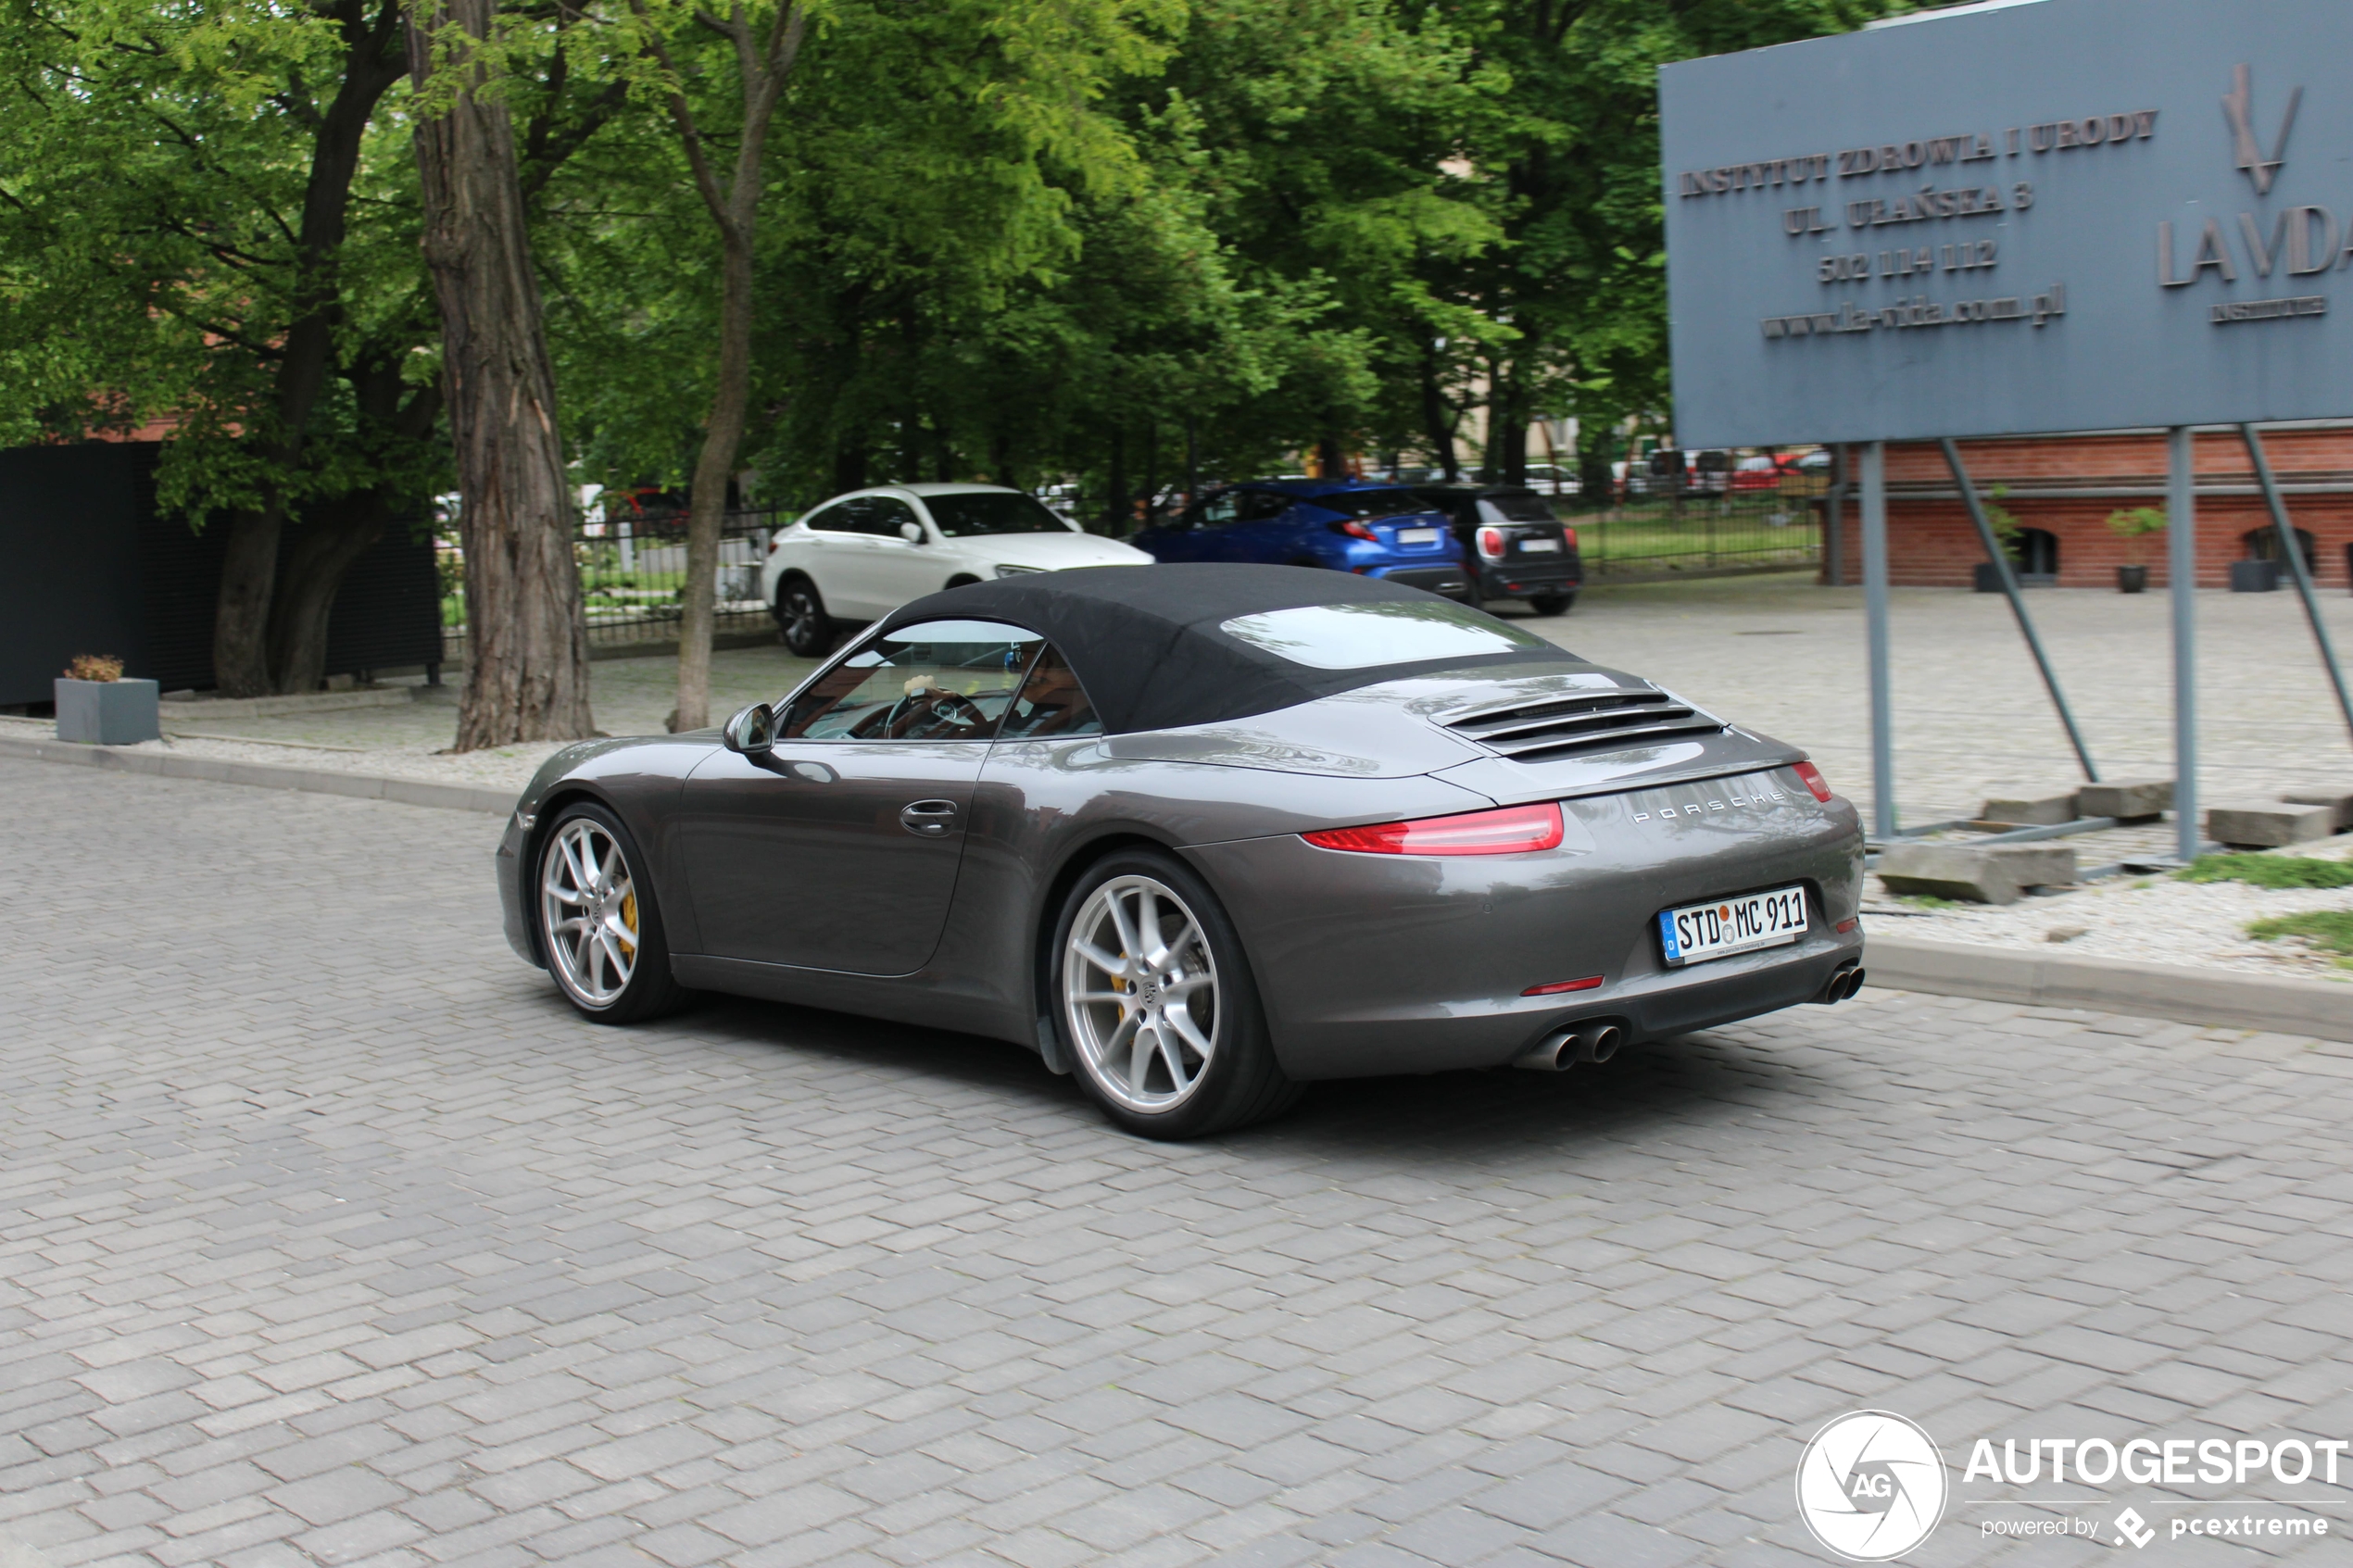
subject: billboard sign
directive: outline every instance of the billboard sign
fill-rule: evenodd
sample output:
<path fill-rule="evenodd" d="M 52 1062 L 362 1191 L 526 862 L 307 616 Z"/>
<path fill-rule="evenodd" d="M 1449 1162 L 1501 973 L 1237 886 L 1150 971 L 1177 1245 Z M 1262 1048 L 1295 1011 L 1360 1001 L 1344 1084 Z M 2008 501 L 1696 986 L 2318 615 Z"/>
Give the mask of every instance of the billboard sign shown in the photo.
<path fill-rule="evenodd" d="M 2330 0 L 2000 0 L 1847 34 L 1671 65 L 1661 72 L 1662 134 L 1677 434 L 1687 446 L 1919 438 L 2353 416 L 2353 3 Z"/>

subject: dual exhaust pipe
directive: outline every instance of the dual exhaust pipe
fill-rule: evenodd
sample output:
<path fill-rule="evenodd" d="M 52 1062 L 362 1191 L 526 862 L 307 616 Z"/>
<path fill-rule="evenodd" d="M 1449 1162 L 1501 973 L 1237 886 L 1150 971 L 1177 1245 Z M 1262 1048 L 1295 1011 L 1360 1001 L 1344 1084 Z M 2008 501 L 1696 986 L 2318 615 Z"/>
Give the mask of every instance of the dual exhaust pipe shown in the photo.
<path fill-rule="evenodd" d="M 1569 1025 L 1548 1034 L 1536 1047 L 1514 1060 L 1513 1065 L 1526 1070 L 1565 1072 L 1580 1063 L 1601 1064 L 1610 1060 L 1628 1041 L 1628 1034 L 1619 1024 L 1596 1021 Z"/>
<path fill-rule="evenodd" d="M 1813 1000 L 1819 1005 L 1831 1005 L 1849 999 L 1861 989 L 1866 980 L 1866 972 L 1860 965 L 1843 968 L 1833 973 L 1821 991 Z"/>

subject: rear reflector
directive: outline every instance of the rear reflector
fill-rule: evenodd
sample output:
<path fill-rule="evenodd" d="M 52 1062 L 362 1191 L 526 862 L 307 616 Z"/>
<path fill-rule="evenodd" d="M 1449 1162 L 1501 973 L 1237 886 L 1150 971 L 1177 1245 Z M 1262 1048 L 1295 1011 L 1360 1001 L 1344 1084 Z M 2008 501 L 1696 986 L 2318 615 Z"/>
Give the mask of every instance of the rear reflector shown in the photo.
<path fill-rule="evenodd" d="M 1844 935 L 1853 932 L 1859 924 L 1859 917 L 1851 917 L 1836 923 L 1834 929 L 1837 935 Z"/>
<path fill-rule="evenodd" d="M 1833 798 L 1832 792 L 1819 770 L 1811 761 L 1800 761 L 1794 765 L 1794 771 L 1818 802 L 1827 803 Z"/>
<path fill-rule="evenodd" d="M 1529 852 L 1556 848 L 1563 841 L 1563 822 L 1558 804 L 1550 801 L 1441 817 L 1313 832 L 1301 835 L 1308 842 L 1323 848 L 1365 853 L 1454 856 Z"/>
<path fill-rule="evenodd" d="M 1604 977 L 1598 975 L 1582 979 L 1552 983 L 1528 987 L 1520 994 L 1525 997 L 1535 997 L 1594 989 L 1603 985 Z"/>

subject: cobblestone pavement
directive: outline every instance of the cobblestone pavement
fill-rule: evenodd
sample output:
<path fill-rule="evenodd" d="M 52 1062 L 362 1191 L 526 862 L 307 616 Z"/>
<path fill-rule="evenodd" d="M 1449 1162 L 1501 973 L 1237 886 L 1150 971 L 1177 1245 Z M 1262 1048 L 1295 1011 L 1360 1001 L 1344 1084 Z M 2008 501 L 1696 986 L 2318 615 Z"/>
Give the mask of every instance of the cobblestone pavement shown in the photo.
<path fill-rule="evenodd" d="M 2098 1541 L 1987 1539 L 1984 1521 L 2038 1515 L 1982 1499 L 2056 1494 L 1958 1478 L 1976 1437 L 2353 1437 L 2352 1048 L 2108 1017 L 1886 994 L 1643 1047 L 1601 1073 L 1466 1074 L 1326 1085 L 1277 1123 L 1178 1148 L 1126 1139 L 1018 1048 L 796 1010 L 720 1001 L 659 1026 L 612 1031 L 578 1022 L 498 939 L 483 817 L 0 760 L 0 895 L 15 917 L 0 973 L 0 1563 L 25 1564 L 1771 1564 L 1827 1562 L 1793 1515 L 1793 1463 L 1824 1418 L 1868 1405 L 1917 1418 L 1944 1445 L 1958 1500 L 1915 1563 L 2091 1562 Z M 2304 1498 L 2341 1533 L 2322 1542 L 2158 1540 L 2150 1562 L 2346 1562 L 2353 1486 L 2281 1488 L 2260 1475 L 2240 1486 L 2089 1488 L 2166 1528 L 2192 1499 Z"/>
<path fill-rule="evenodd" d="M 1593 587 L 1566 618 L 1534 620 L 1510 605 L 1501 612 L 1589 658 L 1660 681 L 1727 717 L 1812 750 L 1841 791 L 1867 805 L 1871 790 L 1861 591 L 1817 587 L 1806 572 L 1765 576 Z M 2002 596 L 1933 588 L 1895 591 L 1892 643 L 1900 809 L 1907 823 L 1972 816 L 1990 784 L 2072 782 L 2077 766 Z M 2353 780 L 2353 752 L 2293 595 L 2200 594 L 2202 728 L 2208 799 L 2331 777 Z M 2170 634 L 2166 596 L 2051 589 L 2027 597 L 2098 762 L 2108 776 L 2172 773 Z M 521 746 L 459 759 L 434 756 L 453 734 L 455 688 L 446 703 L 209 723 L 174 714 L 178 725 L 244 736 L 370 748 L 366 756 L 255 746 L 227 748 L 248 759 L 520 787 L 550 746 Z M 595 714 L 612 734 L 658 733 L 675 696 L 672 659 L 600 660 L 593 668 Z M 784 695 L 814 666 L 774 646 L 723 650 L 714 659 L 713 712 Z M 2337 648 L 2353 659 L 2353 597 L 2334 590 L 2322 600 Z M 46 733 L 46 727 L 0 721 L 0 732 Z"/>

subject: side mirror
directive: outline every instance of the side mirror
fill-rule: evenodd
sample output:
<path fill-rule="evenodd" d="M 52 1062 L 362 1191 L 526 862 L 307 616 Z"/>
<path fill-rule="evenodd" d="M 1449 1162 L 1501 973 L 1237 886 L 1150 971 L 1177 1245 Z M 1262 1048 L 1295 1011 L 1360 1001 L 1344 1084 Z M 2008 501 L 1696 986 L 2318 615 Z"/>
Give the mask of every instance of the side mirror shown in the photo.
<path fill-rule="evenodd" d="M 742 709 L 729 719 L 723 729 L 723 743 L 729 751 L 747 756 L 763 756 L 772 750 L 775 735 L 775 715 L 769 705 L 761 702 Z"/>
<path fill-rule="evenodd" d="M 921 525 L 913 521 L 904 521 L 900 526 L 899 532 L 901 538 L 911 544 L 924 544 L 925 536 Z"/>

